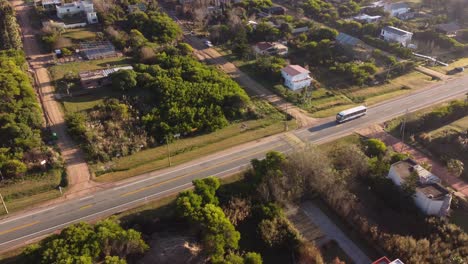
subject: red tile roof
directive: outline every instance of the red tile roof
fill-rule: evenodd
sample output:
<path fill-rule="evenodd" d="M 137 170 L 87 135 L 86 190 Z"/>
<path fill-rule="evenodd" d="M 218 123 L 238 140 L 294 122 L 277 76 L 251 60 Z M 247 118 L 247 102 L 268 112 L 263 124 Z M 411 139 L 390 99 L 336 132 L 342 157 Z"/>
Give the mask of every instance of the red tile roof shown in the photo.
<path fill-rule="evenodd" d="M 295 76 L 304 73 L 311 73 L 308 70 L 298 65 L 289 65 L 282 69 L 282 71 L 283 71 L 289 75 L 291 76 Z"/>
<path fill-rule="evenodd" d="M 379 259 L 373 262 L 372 264 L 388 264 L 392 262 L 388 259 L 388 258 L 384 256 L 385 257 L 382 257 Z"/>
<path fill-rule="evenodd" d="M 257 48 L 261 51 L 268 49 L 272 47 L 273 47 L 272 43 L 268 42 L 260 42 L 256 44 Z"/>

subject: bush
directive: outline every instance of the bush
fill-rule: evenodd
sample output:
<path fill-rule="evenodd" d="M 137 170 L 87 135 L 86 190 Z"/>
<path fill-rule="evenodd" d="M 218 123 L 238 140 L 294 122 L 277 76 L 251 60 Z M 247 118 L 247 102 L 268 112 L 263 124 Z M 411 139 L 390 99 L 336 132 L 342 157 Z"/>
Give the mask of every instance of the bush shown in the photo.
<path fill-rule="evenodd" d="M 378 139 L 369 139 L 365 141 L 365 149 L 368 156 L 373 157 L 383 157 L 385 154 L 387 150 L 387 145 L 386 147 L 385 143 Z"/>

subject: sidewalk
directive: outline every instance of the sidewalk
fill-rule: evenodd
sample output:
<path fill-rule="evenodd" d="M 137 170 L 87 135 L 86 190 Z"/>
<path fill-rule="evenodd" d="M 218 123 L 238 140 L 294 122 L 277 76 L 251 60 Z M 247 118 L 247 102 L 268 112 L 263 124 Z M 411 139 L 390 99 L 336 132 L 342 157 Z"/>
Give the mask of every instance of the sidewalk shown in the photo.
<path fill-rule="evenodd" d="M 311 202 L 306 202 L 301 205 L 301 209 L 305 214 L 315 225 L 319 227 L 322 232 L 325 233 L 328 238 L 336 241 L 346 254 L 357 264 L 367 264 L 372 262 L 370 258 L 350 239 L 316 206 Z"/>
<path fill-rule="evenodd" d="M 468 183 L 457 177 L 450 174 L 445 167 L 441 164 L 431 159 L 419 151 L 404 143 L 399 140 L 383 130 L 383 129 L 379 124 L 374 126 L 357 131 L 357 133 L 365 137 L 372 138 L 376 138 L 381 140 L 388 146 L 392 147 L 394 151 L 411 154 L 412 158 L 419 163 L 427 163 L 432 165 L 432 172 L 437 176 L 443 180 L 446 184 L 450 186 L 454 189 L 460 194 L 467 198 L 468 198 Z"/>

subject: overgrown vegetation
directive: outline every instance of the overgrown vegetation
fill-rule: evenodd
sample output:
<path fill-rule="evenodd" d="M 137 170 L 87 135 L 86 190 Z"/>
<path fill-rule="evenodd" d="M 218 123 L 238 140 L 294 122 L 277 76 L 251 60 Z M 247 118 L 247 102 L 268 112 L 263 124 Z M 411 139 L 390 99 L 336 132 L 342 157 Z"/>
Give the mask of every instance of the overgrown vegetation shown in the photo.
<path fill-rule="evenodd" d="M 383 250 L 390 256 L 397 256 L 406 263 L 462 263 L 468 259 L 468 235 L 458 227 L 436 218 L 430 218 L 424 219 L 413 205 L 411 196 L 395 188 L 392 182 L 385 178 L 388 171 L 390 161 L 394 161 L 404 157 L 386 154 L 380 155 L 384 149 L 374 142 L 370 142 L 369 149 L 374 149 L 368 153 L 379 156 L 367 157 L 359 147 L 351 145 L 339 145 L 331 149 L 327 155 L 315 147 L 310 147 L 292 154 L 288 158 L 282 157 L 277 159 L 278 154 L 270 155 L 262 162 L 276 164 L 272 166 L 265 166 L 266 170 L 260 174 L 262 182 L 259 187 L 261 198 L 285 204 L 299 202 L 302 198 L 315 195 L 319 195 L 327 204 L 355 230 L 370 243 Z M 388 210 L 393 211 L 393 222 L 398 214 L 397 223 L 390 224 L 381 215 Z M 378 200 L 381 213 L 371 217 L 375 212 L 365 209 L 375 202 L 369 202 Z M 415 226 L 404 233 L 401 225 Z M 354 197 L 365 195 L 366 199 L 361 202 Z M 366 185 L 370 187 L 371 192 L 362 190 Z"/>
<path fill-rule="evenodd" d="M 115 156 L 123 156 L 134 153 L 142 148 L 171 140 L 173 136 L 177 134 L 185 136 L 215 131 L 228 125 L 230 121 L 251 118 L 255 113 L 250 110 L 250 99 L 242 89 L 233 81 L 213 68 L 208 67 L 198 62 L 193 58 L 169 50 L 158 55 L 154 65 L 137 65 L 134 71 L 121 71 L 116 73 L 111 77 L 114 89 L 123 93 L 121 100 L 114 99 L 106 100 L 86 113 L 71 114 L 67 119 L 70 133 L 82 143 L 91 160 L 106 161 Z"/>
<path fill-rule="evenodd" d="M 410 115 L 406 123 L 405 133 L 406 135 L 406 142 L 423 148 L 429 151 L 437 158 L 447 165 L 452 174 L 468 179 L 468 155 L 467 140 L 468 136 L 467 132 L 466 117 L 468 114 L 468 102 L 460 100 L 451 102 L 442 106 L 417 114 Z M 388 126 L 391 133 L 397 136 L 400 136 L 401 119 L 397 119 L 388 122 Z M 461 124 L 457 125 L 458 121 Z"/>
<path fill-rule="evenodd" d="M 42 113 L 29 77 L 23 70 L 24 65 L 26 61 L 22 52 L 12 50 L 0 52 L 0 136 L 2 140 L 0 143 L 0 169 L 2 180 L 13 180 L 24 176 L 26 172 L 35 172 L 42 171 L 49 166 L 59 166 L 57 156 L 53 150 L 44 144 L 41 133 L 42 123 L 43 125 Z M 48 163 L 44 166 L 39 163 L 44 160 Z"/>
<path fill-rule="evenodd" d="M 1 0 L 0 3 L 0 50 L 7 49 L 13 49 L 20 50 L 22 47 L 21 37 L 20 35 L 19 26 L 17 23 L 14 10 L 9 1 Z"/>

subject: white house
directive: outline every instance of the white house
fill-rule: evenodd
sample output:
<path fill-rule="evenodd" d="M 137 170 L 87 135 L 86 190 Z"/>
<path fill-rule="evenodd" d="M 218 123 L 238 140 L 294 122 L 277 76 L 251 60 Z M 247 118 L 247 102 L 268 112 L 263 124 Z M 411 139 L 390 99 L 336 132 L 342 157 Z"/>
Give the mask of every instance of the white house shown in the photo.
<path fill-rule="evenodd" d="M 381 16 L 377 15 L 376 16 L 372 16 L 367 14 L 363 14 L 353 17 L 353 19 L 359 22 L 364 23 L 373 23 L 379 21 L 381 18 Z"/>
<path fill-rule="evenodd" d="M 68 15 L 74 15 L 82 13 L 86 15 L 87 20 L 88 24 L 93 24 L 98 22 L 97 15 L 95 11 L 94 13 L 94 6 L 92 2 L 90 1 L 77 1 L 70 3 L 66 3 L 62 5 L 56 5 L 57 15 L 59 18 L 63 18 Z"/>
<path fill-rule="evenodd" d="M 388 3 L 384 4 L 384 11 L 388 12 L 390 15 L 391 16 L 396 17 L 400 16 L 409 12 L 411 8 L 410 7 L 407 3 L 403 2 L 399 2 L 395 3 Z"/>
<path fill-rule="evenodd" d="M 413 34 L 413 33 L 404 30 L 391 26 L 385 26 L 381 31 L 381 37 L 385 40 L 391 42 L 397 42 L 406 47 L 410 44 Z"/>
<path fill-rule="evenodd" d="M 278 55 L 283 56 L 287 54 L 288 52 L 288 47 L 278 42 L 259 42 L 253 46 L 253 50 L 256 54 L 261 55 Z"/>
<path fill-rule="evenodd" d="M 440 184 L 440 179 L 436 176 L 419 165 L 413 159 L 406 159 L 392 164 L 389 171 L 388 176 L 397 186 L 401 186 L 410 176 L 415 175 L 418 177 L 417 186 L 413 198 L 416 205 L 420 208 L 422 212 L 428 215 L 446 216 L 449 211 L 452 197 L 449 191 Z"/>
<path fill-rule="evenodd" d="M 310 86 L 312 79 L 309 75 L 310 72 L 306 69 L 298 65 L 289 65 L 282 69 L 281 70 L 281 74 L 285 81 L 284 80 L 284 85 L 288 87 L 290 89 L 294 91 L 295 91 L 302 88 Z"/>

